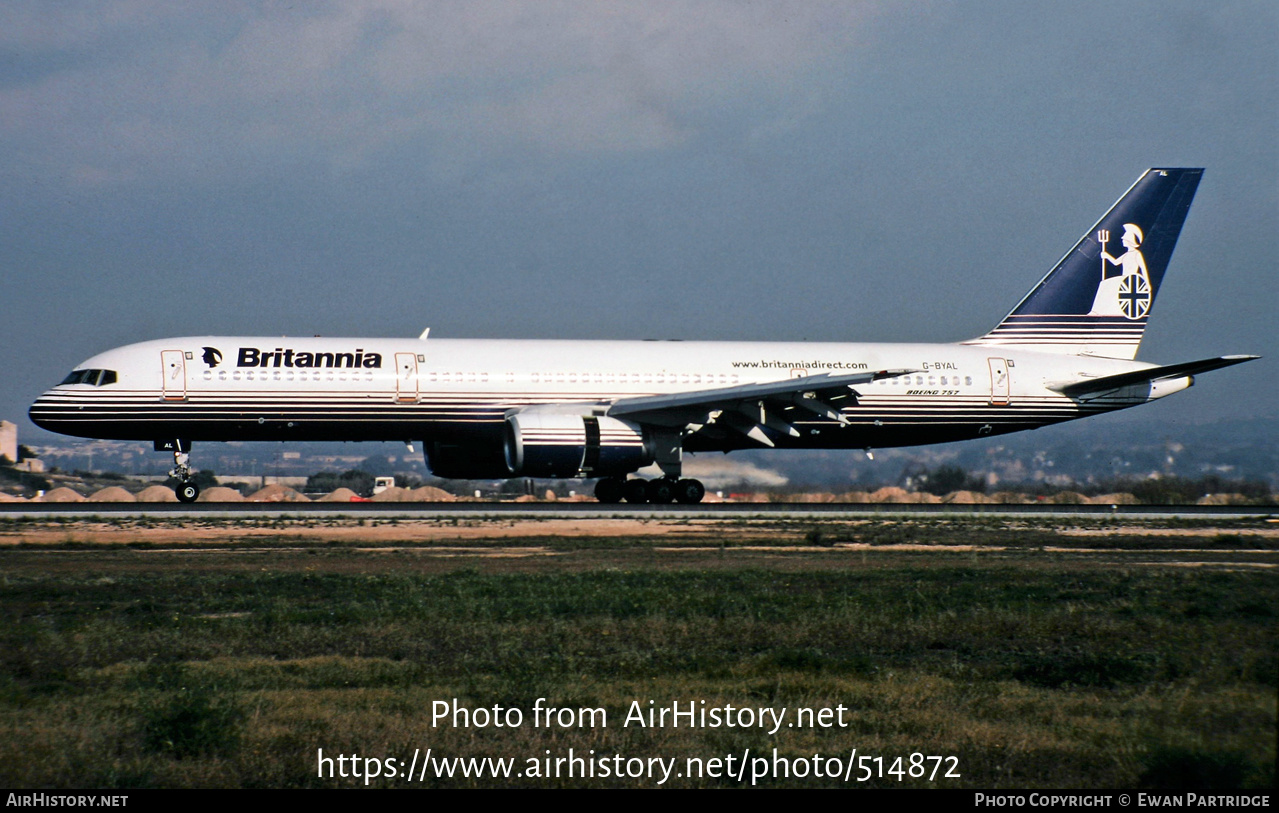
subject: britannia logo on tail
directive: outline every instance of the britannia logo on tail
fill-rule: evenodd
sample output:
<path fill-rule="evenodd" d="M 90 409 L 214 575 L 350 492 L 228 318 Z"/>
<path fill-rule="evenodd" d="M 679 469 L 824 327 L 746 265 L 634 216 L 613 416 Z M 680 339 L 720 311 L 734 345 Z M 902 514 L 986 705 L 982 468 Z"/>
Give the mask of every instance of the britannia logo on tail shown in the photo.
<path fill-rule="evenodd" d="M 1089 315 L 1104 316 L 1121 316 L 1134 320 L 1146 316 L 1151 304 L 1152 294 L 1145 258 L 1139 248 L 1145 238 L 1142 229 L 1134 223 L 1125 223 L 1121 244 L 1128 250 L 1118 257 L 1112 256 L 1107 249 L 1111 233 L 1104 229 L 1097 232 L 1097 239 L 1101 246 L 1101 278 Z"/>

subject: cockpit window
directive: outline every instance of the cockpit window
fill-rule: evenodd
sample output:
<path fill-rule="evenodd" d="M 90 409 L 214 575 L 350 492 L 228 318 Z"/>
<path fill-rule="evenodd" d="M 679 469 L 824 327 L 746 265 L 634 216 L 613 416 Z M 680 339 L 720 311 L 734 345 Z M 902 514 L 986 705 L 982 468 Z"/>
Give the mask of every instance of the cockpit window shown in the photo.
<path fill-rule="evenodd" d="M 117 372 L 112 370 L 74 370 L 59 385 L 84 384 L 95 386 L 102 386 L 117 383 L 118 379 Z"/>

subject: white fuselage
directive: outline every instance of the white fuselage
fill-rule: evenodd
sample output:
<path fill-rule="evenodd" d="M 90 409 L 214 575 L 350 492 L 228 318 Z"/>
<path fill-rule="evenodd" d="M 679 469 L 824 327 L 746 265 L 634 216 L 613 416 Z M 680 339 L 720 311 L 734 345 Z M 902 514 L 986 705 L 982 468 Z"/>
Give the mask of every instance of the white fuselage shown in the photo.
<path fill-rule="evenodd" d="M 64 383 L 44 393 L 31 408 L 32 421 L 49 430 L 86 437 L 149 440 L 427 440 L 498 432 L 509 413 L 532 405 L 604 402 L 627 397 L 708 390 L 821 374 L 840 375 L 879 370 L 908 369 L 918 371 L 855 386 L 856 399 L 841 407 L 842 423 L 812 415 L 793 422 L 801 435 L 773 437 L 776 446 L 798 448 L 879 448 L 959 440 L 1026 429 L 1143 403 L 1189 386 L 1190 378 L 1132 387 L 1083 401 L 1048 389 L 1049 383 L 1116 374 L 1150 367 L 1141 362 L 973 345 L 635 341 L 571 341 L 214 337 L 188 337 L 145 342 L 111 350 L 86 360 L 76 371 L 112 371 L 83 383 Z M 687 450 L 751 448 L 755 443 L 740 437 L 702 439 L 694 432 L 684 443 Z"/>

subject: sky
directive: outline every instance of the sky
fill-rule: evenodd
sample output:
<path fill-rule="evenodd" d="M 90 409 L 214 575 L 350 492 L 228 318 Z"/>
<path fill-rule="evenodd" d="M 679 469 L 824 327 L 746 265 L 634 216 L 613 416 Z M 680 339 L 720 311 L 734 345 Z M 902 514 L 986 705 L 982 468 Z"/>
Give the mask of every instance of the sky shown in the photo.
<path fill-rule="evenodd" d="M 1148 166 L 1206 167 L 1138 358 L 1165 364 L 1229 353 L 1261 353 L 1267 359 L 1201 376 L 1195 389 L 1141 409 L 1157 423 L 1278 415 L 1275 266 L 1279 220 L 1279 5 L 1259 2 L 507 2 L 57 2 L 10 0 L 0 7 L 0 419 L 15 421 L 24 440 L 48 437 L 26 421 L 28 404 L 89 355 L 130 342 L 180 335 L 298 335 L 447 337 L 958 342 L 989 330 Z"/>

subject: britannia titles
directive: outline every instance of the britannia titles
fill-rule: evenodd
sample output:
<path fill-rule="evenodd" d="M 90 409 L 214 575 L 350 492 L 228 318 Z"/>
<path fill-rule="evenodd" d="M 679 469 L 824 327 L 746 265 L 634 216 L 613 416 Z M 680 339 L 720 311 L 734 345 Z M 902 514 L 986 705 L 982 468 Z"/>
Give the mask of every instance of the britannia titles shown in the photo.
<path fill-rule="evenodd" d="M 354 352 L 321 352 L 299 351 L 277 347 L 272 351 L 264 351 L 258 348 L 248 347 L 240 347 L 238 355 L 237 367 L 342 368 L 364 368 L 369 369 L 380 368 L 382 364 L 382 356 L 378 353 L 367 353 L 361 348 L 356 348 Z"/>

